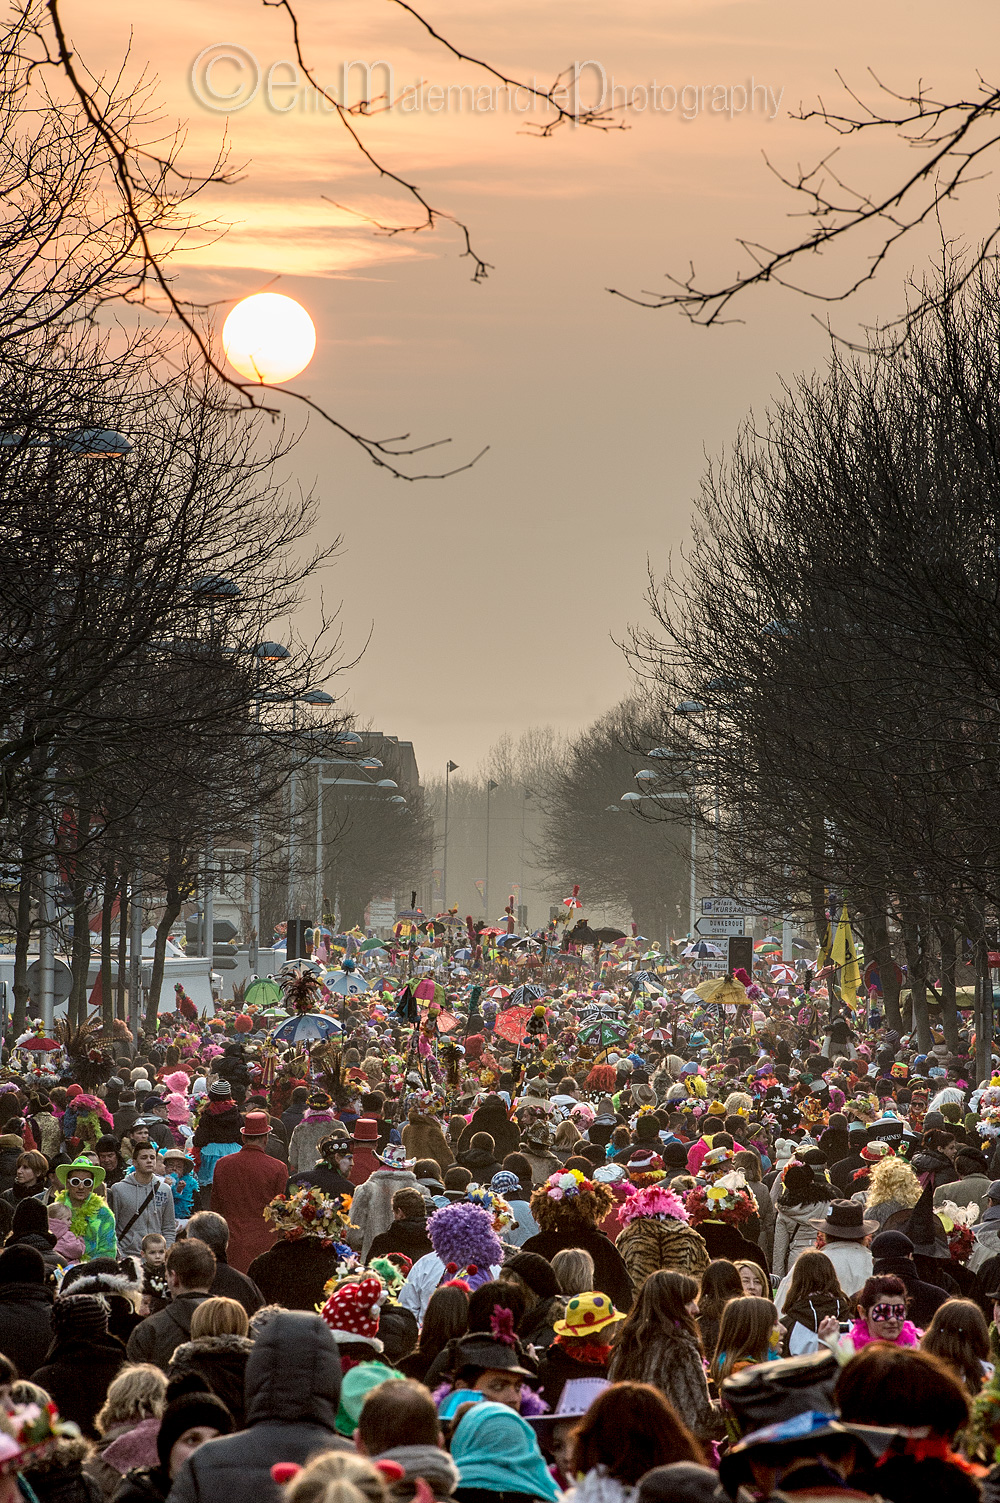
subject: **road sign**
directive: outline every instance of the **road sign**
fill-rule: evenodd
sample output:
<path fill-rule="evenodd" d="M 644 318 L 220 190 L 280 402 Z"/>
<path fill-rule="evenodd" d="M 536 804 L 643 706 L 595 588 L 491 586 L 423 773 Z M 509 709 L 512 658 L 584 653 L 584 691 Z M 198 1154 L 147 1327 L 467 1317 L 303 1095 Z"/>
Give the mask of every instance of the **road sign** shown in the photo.
<path fill-rule="evenodd" d="M 695 930 L 698 935 L 709 937 L 728 937 L 733 935 L 742 936 L 744 932 L 744 921 L 742 916 L 706 916 L 696 920 Z"/>
<path fill-rule="evenodd" d="M 771 915 L 782 912 L 782 905 L 775 899 L 756 896 L 736 897 L 725 897 L 707 896 L 700 899 L 702 915 L 734 915 L 756 914 Z"/>
<path fill-rule="evenodd" d="M 53 963 L 53 1001 L 57 1004 L 68 999 L 72 990 L 73 975 L 69 965 L 55 957 Z M 26 978 L 30 1000 L 38 1005 L 42 1001 L 42 973 L 40 961 L 36 961 L 27 967 Z"/>

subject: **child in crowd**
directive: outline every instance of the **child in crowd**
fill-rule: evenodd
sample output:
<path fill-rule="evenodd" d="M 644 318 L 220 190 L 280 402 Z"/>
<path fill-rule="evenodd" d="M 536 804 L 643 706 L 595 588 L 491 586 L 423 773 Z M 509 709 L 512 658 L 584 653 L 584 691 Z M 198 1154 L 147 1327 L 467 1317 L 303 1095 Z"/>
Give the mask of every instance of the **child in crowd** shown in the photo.
<path fill-rule="evenodd" d="M 53 1250 L 63 1266 L 67 1267 L 81 1260 L 84 1255 L 84 1242 L 71 1229 L 72 1208 L 68 1204 L 56 1202 L 47 1206 L 47 1216 L 50 1232 L 57 1237 Z"/>
<path fill-rule="evenodd" d="M 199 1188 L 198 1180 L 194 1172 L 194 1161 L 178 1147 L 164 1151 L 163 1160 L 166 1180 L 171 1185 L 174 1201 L 175 1218 L 180 1227 L 193 1213 L 195 1197 Z"/>
<path fill-rule="evenodd" d="M 155 1314 L 169 1303 L 170 1297 L 165 1266 L 167 1251 L 166 1239 L 160 1233 L 149 1233 L 142 1238 L 141 1246 L 143 1281 L 142 1306 L 146 1314 Z"/>

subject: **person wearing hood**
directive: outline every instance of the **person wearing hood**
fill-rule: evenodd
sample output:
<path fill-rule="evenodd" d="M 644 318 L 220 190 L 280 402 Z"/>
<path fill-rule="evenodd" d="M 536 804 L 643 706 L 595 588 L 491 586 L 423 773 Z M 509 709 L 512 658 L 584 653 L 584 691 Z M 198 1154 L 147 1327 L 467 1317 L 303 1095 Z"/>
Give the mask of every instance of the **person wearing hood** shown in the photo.
<path fill-rule="evenodd" d="M 170 1503 L 247 1503 L 280 1503 L 281 1491 L 271 1474 L 271 1467 L 278 1462 L 304 1465 L 315 1452 L 354 1449 L 336 1433 L 335 1423 L 341 1388 L 341 1365 L 336 1340 L 319 1315 L 284 1310 L 269 1320 L 257 1337 L 247 1363 L 245 1382 L 246 1428 L 236 1435 L 209 1441 L 186 1460 L 174 1477 L 169 1495 Z"/>
<path fill-rule="evenodd" d="M 41 1252 L 31 1246 L 13 1246 L 0 1253 L 0 1352 L 16 1365 L 20 1377 L 28 1378 L 43 1362 L 51 1341 L 51 1317 L 54 1293 L 47 1283 L 47 1273 Z"/>
<path fill-rule="evenodd" d="M 939 1186 L 954 1184 L 960 1178 L 955 1163 L 960 1145 L 952 1132 L 945 1129 L 934 1128 L 924 1133 L 920 1148 L 912 1157 L 912 1167 L 923 1184 L 931 1183 L 936 1190 Z"/>
<path fill-rule="evenodd" d="M 506 1503 L 526 1503 L 530 1499 L 554 1503 L 561 1495 L 545 1464 L 534 1431 L 528 1422 L 504 1404 L 485 1401 L 476 1404 L 463 1415 L 456 1428 L 451 1443 L 452 1458 L 460 1473 L 460 1482 L 454 1494 L 460 1503 L 484 1503 L 491 1495 L 502 1496 Z"/>
<path fill-rule="evenodd" d="M 936 1311 L 950 1297 L 944 1288 L 923 1281 L 919 1276 L 913 1259 L 914 1245 L 909 1236 L 902 1232 L 889 1230 L 880 1233 L 872 1239 L 873 1275 L 894 1275 L 901 1279 L 906 1289 L 909 1317 L 918 1328 L 925 1329 Z"/>
<path fill-rule="evenodd" d="M 42 1364 L 31 1375 L 31 1379 L 48 1393 L 63 1419 L 74 1422 L 88 1438 L 96 1440 L 95 1417 L 103 1405 L 109 1385 L 127 1361 L 124 1344 L 108 1332 L 108 1304 L 99 1294 L 60 1294 L 54 1302 L 51 1315 L 52 1341 Z"/>
<path fill-rule="evenodd" d="M 230 1435 L 233 1429 L 232 1418 L 224 1404 L 209 1392 L 185 1394 L 171 1401 L 164 1410 L 156 1437 L 157 1467 L 133 1468 L 126 1475 L 115 1496 L 114 1503 L 165 1503 L 173 1483 L 184 1464 L 198 1448 L 211 1440 Z"/>

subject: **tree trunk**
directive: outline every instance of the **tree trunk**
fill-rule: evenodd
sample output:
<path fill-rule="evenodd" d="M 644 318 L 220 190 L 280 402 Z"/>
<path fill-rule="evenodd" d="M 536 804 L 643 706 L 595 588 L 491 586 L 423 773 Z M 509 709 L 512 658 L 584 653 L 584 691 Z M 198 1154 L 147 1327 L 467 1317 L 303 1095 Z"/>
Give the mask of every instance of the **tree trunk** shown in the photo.
<path fill-rule="evenodd" d="M 147 1035 L 152 1036 L 156 1033 L 159 1002 L 164 970 L 166 944 L 170 930 L 181 911 L 183 901 L 179 888 L 175 885 L 167 887 L 165 908 L 156 929 L 149 991 L 147 997 L 146 1012 L 144 1028 Z"/>
<path fill-rule="evenodd" d="M 881 903 L 873 920 L 874 947 L 873 954 L 878 966 L 882 990 L 886 1021 L 893 1030 L 902 1031 L 902 1020 L 899 1003 L 900 985 L 896 975 L 896 964 L 893 956 L 888 926 L 887 905 Z"/>
<path fill-rule="evenodd" d="M 956 1001 L 956 980 L 957 946 L 955 930 L 950 926 L 945 926 L 938 930 L 941 950 L 941 1018 L 945 1039 L 951 1052 L 959 1053 L 959 1024 Z"/>
<path fill-rule="evenodd" d="M 72 857 L 72 868 L 73 936 L 71 958 L 72 984 L 67 1013 L 70 1027 L 80 1027 L 87 1021 L 88 977 L 92 949 L 89 917 L 88 887 L 82 849 L 90 830 L 91 810 L 89 805 L 82 805 L 78 811 L 77 834 L 77 848 Z"/>
<path fill-rule="evenodd" d="M 112 974 L 113 908 L 116 894 L 115 861 L 109 858 L 103 873 L 103 897 L 101 919 L 101 937 L 100 941 L 102 1022 L 104 1032 L 109 1039 L 113 1035 L 114 1005 Z"/>
<path fill-rule="evenodd" d="M 127 1021 L 126 994 L 129 910 L 128 879 L 127 871 L 123 865 L 120 875 L 119 894 L 119 928 L 117 958 L 117 967 L 118 971 L 116 988 L 115 1015 L 117 1019 Z"/>
<path fill-rule="evenodd" d="M 903 909 L 902 926 L 911 996 L 912 1016 L 920 1050 L 927 1053 L 933 1045 L 926 999 L 926 955 L 919 920 L 912 911 Z"/>
<path fill-rule="evenodd" d="M 11 1027 L 11 1043 L 24 1032 L 27 1018 L 28 992 L 27 974 L 32 925 L 31 920 L 32 880 L 27 851 L 22 847 L 21 875 L 18 893 L 13 978 L 13 989 L 14 1003 Z"/>

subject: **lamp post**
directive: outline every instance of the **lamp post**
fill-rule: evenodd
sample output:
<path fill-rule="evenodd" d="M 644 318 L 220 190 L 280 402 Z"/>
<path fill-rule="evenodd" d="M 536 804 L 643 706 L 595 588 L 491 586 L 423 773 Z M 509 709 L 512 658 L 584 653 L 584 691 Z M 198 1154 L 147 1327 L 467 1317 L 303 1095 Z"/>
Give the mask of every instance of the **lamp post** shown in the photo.
<path fill-rule="evenodd" d="M 450 774 L 458 769 L 459 764 L 449 760 L 446 764 L 446 787 L 444 821 L 443 863 L 442 876 L 442 910 L 447 913 L 447 874 L 448 852 L 449 812 Z"/>
<path fill-rule="evenodd" d="M 251 851 L 250 906 L 249 968 L 251 975 L 256 975 L 259 967 L 260 891 L 261 843 L 261 812 L 259 800 L 260 768 L 260 748 L 259 750 L 262 695 L 257 695 L 256 702 L 255 792 L 259 793 L 254 805 Z M 289 650 L 281 644 L 265 640 L 256 647 L 255 655 L 261 664 L 287 660 L 291 655 Z"/>
<path fill-rule="evenodd" d="M 288 915 L 289 919 L 295 916 L 295 906 L 297 871 L 297 838 L 296 815 L 297 787 L 297 769 L 293 763 L 289 783 L 289 861 L 288 884 Z M 301 694 L 289 696 L 292 702 L 293 732 L 296 728 L 296 702 L 300 701 L 315 706 L 330 706 L 335 702 L 332 696 L 321 690 L 307 690 Z"/>
<path fill-rule="evenodd" d="M 695 934 L 696 910 L 697 904 L 696 887 L 697 829 L 694 786 L 693 782 L 689 793 L 666 791 L 644 794 L 629 791 L 620 796 L 619 802 L 634 806 L 646 801 L 659 803 L 667 799 L 690 799 L 691 807 L 690 836 L 690 871 L 689 922 L 691 936 Z M 658 774 L 647 769 L 635 774 L 637 780 L 647 784 L 657 779 Z M 650 755 L 665 754 L 662 748 Z"/>

